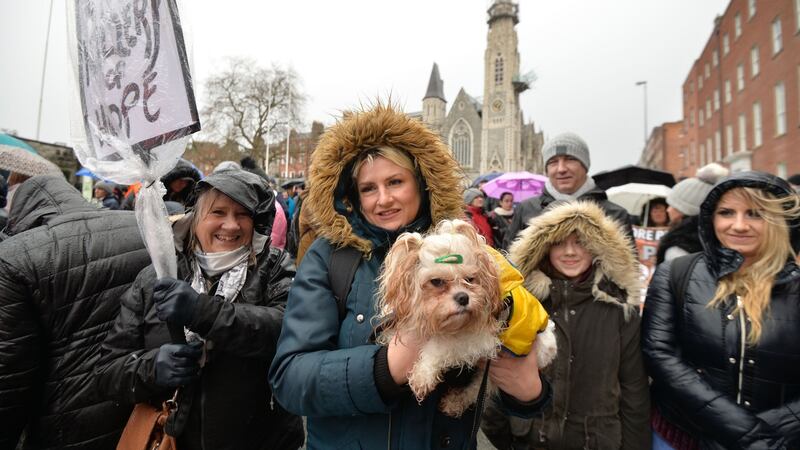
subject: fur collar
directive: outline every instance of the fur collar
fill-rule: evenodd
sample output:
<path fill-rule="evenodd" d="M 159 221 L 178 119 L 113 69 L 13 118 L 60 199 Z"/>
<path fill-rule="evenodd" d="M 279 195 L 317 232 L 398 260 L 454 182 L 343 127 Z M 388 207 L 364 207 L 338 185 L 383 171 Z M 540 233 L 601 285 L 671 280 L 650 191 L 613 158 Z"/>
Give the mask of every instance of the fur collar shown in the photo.
<path fill-rule="evenodd" d="M 596 203 L 589 201 L 577 201 L 564 203 L 531 220 L 528 227 L 520 233 L 520 237 L 511 247 L 509 253 L 512 260 L 525 277 L 525 287 L 538 298 L 547 298 L 550 292 L 551 280 L 540 268 L 542 261 L 547 257 L 551 245 L 563 240 L 575 231 L 594 258 L 595 272 L 593 276 L 592 290 L 595 300 L 621 306 L 625 305 L 638 306 L 640 302 L 642 285 L 639 264 L 629 241 L 624 232 L 616 222 L 606 216 L 603 211 Z"/>
<path fill-rule="evenodd" d="M 351 246 L 368 255 L 373 249 L 373 243 L 354 232 L 351 222 L 336 209 L 336 190 L 342 177 L 351 177 L 345 171 L 362 152 L 383 145 L 404 150 L 416 160 L 427 187 L 431 222 L 435 224 L 442 220 L 463 217 L 461 190 L 463 175 L 462 171 L 441 138 L 418 120 L 412 118 L 390 105 L 379 104 L 367 111 L 346 112 L 340 120 L 323 134 L 313 154 L 308 178 L 309 192 L 302 206 L 310 211 L 311 225 L 317 236 L 325 238 L 335 246 Z"/>

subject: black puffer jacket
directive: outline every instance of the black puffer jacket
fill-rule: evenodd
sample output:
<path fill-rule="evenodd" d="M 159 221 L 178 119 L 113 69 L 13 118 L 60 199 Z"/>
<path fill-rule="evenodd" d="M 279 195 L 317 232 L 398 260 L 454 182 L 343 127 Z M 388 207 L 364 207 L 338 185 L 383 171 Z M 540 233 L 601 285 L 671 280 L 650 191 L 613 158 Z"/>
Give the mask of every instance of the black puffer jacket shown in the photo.
<path fill-rule="evenodd" d="M 786 183 L 774 176 L 753 172 L 745 172 L 720 181 L 708 195 L 700 211 L 700 237 L 705 250 L 689 277 L 682 307 L 679 312 L 670 284 L 671 263 L 665 263 L 659 266 L 650 284 L 644 311 L 642 337 L 646 363 L 652 378 L 652 399 L 660 414 L 671 423 L 701 441 L 705 448 L 752 449 L 800 448 L 800 270 L 791 259 L 776 277 L 769 308 L 764 316 L 761 338 L 755 346 L 746 345 L 744 339 L 750 327 L 747 318 L 734 313 L 733 301 L 716 308 L 708 307 L 720 278 L 737 270 L 743 262 L 742 255 L 733 250 L 722 247 L 714 233 L 712 221 L 714 210 L 722 194 L 736 186 L 759 187 L 782 197 L 792 192 Z M 793 248 L 798 249 L 800 231 L 795 223 L 791 229 Z"/>
<path fill-rule="evenodd" d="M 199 379 L 183 390 L 184 395 L 179 398 L 178 416 L 186 418 L 186 426 L 177 443 L 180 450 L 207 449 L 298 449 L 304 440 L 301 418 L 286 412 L 272 397 L 267 380 L 268 370 L 275 353 L 289 288 L 296 269 L 288 254 L 274 248 L 265 248 L 248 268 L 244 285 L 232 302 L 201 293 L 189 328 L 214 344 L 206 347 L 207 359 Z M 155 357 L 161 345 L 172 342 L 167 325 L 157 317 L 152 297 L 156 276 L 152 265 L 140 273 L 132 287 L 123 297 L 120 313 L 102 348 L 102 355 L 96 370 L 96 383 L 102 395 L 130 405 L 148 401 L 158 406 L 175 392 L 155 384 Z M 268 237 L 274 216 L 273 195 L 259 177 L 243 171 L 230 171 L 211 175 L 198 184 L 200 189 L 213 186 L 249 209 L 254 216 L 254 230 Z M 193 272 L 184 253 L 178 253 L 178 278 L 191 282 Z M 176 232 L 177 241 L 185 242 L 186 237 Z M 184 248 L 183 244 L 176 241 L 177 248 Z M 247 184 L 251 189 L 238 189 Z"/>
<path fill-rule="evenodd" d="M 59 176 L 38 176 L 25 181 L 18 189 L 13 202 L 8 231 L 12 236 L 0 244 L 0 425 L 0 449 L 14 449 L 21 433 L 26 428 L 25 448 L 109 449 L 114 447 L 131 411 L 131 407 L 100 400 L 91 385 L 92 370 L 97 361 L 100 347 L 119 310 L 119 298 L 149 261 L 132 212 L 99 210 L 84 200 L 79 192 Z"/>
<path fill-rule="evenodd" d="M 527 228 L 530 219 L 537 217 L 545 210 L 552 205 L 559 203 L 545 188 L 541 196 L 532 198 L 521 202 L 516 208 L 512 222 L 505 235 L 503 244 L 503 248 L 509 248 L 521 231 Z M 629 216 L 628 212 L 620 206 L 608 200 L 606 192 L 597 186 L 575 200 L 589 200 L 595 202 L 605 211 L 606 215 L 615 220 L 622 225 L 627 235 L 633 240 Z"/>

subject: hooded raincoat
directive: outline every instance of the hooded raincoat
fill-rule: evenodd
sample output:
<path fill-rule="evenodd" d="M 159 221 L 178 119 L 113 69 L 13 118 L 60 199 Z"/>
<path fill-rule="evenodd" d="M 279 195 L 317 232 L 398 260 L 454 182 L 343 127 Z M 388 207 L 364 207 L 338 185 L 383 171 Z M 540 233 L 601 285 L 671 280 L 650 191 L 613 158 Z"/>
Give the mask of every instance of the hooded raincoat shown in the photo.
<path fill-rule="evenodd" d="M 475 431 L 475 411 L 469 410 L 458 420 L 439 413 L 437 406 L 445 386 L 441 386 L 419 405 L 408 389 L 387 395 L 378 384 L 393 383 L 386 364 L 386 348 L 373 343 L 377 280 L 385 255 L 401 231 L 425 231 L 434 222 L 463 216 L 460 169 L 439 137 L 418 121 L 390 107 L 381 105 L 367 112 L 351 113 L 324 134 L 313 154 L 309 181 L 310 189 L 303 205 L 303 211 L 314 211 L 308 217 L 318 237 L 305 253 L 291 290 L 278 350 L 270 372 L 270 379 L 276 399 L 290 411 L 307 416 L 308 449 L 468 449 L 471 432 Z M 390 232 L 370 225 L 354 206 L 358 196 L 352 189 L 351 172 L 354 161 L 364 152 L 378 146 L 388 146 L 407 152 L 415 162 L 422 200 L 419 215 L 411 224 L 398 231 Z M 341 246 L 353 247 L 363 254 L 346 301 L 345 315 L 341 322 L 328 276 L 328 266 L 332 251 Z"/>
<path fill-rule="evenodd" d="M 762 317 L 762 331 L 759 341 L 754 345 L 745 342 L 751 327 L 749 318 L 737 309 L 735 299 L 713 308 L 708 307 L 721 278 L 738 270 L 745 259 L 740 253 L 721 245 L 714 232 L 713 217 L 717 204 L 725 192 L 738 187 L 750 187 L 765 190 L 779 198 L 796 194 L 786 182 L 774 176 L 757 172 L 743 172 L 718 181 L 701 206 L 699 217 L 699 235 L 704 250 L 689 276 L 681 309 L 670 284 L 672 264 L 668 261 L 657 268 L 649 287 L 643 315 L 642 344 L 646 363 L 653 381 L 652 388 L 653 402 L 658 413 L 653 426 L 663 437 L 676 429 L 693 437 L 702 448 L 725 449 L 767 449 L 800 448 L 800 269 L 790 257 L 773 281 L 769 308 Z M 800 220 L 794 220 L 789 226 L 792 247 L 797 251 L 800 247 Z"/>
<path fill-rule="evenodd" d="M 553 390 L 553 404 L 534 420 L 525 422 L 507 416 L 491 404 L 484 416 L 483 431 L 499 449 L 511 449 L 512 433 L 532 448 L 565 449 L 579 448 L 645 450 L 650 447 L 648 380 L 643 365 L 639 341 L 639 320 L 638 311 L 640 286 L 638 265 L 625 232 L 593 201 L 563 203 L 534 219 L 510 249 L 510 257 L 524 275 L 526 288 L 541 301 L 555 325 L 558 348 L 556 359 L 542 372 L 550 379 Z M 558 276 L 550 266 L 548 258 L 551 246 L 565 239 L 574 232 L 593 258 L 593 265 L 584 279 L 573 282 Z"/>
<path fill-rule="evenodd" d="M 198 379 L 181 390 L 175 421 L 187 421 L 184 430 L 177 438 L 177 447 L 182 450 L 253 449 L 295 450 L 303 444 L 302 419 L 286 412 L 272 397 L 266 379 L 280 330 L 286 298 L 295 269 L 287 254 L 267 245 L 247 268 L 244 284 L 231 302 L 212 294 L 218 281 L 210 278 L 214 283 L 208 294 L 200 294 L 189 329 L 212 343 L 206 345 L 206 362 Z M 153 299 L 153 286 L 157 278 L 151 265 L 140 273 L 130 290 L 123 296 L 121 311 L 102 348 L 102 356 L 96 370 L 96 385 L 102 395 L 123 403 L 149 402 L 156 405 L 171 397 L 175 390 L 158 386 L 155 382 L 155 358 L 161 345 L 172 342 L 167 325 L 157 317 Z M 258 176 L 243 171 L 225 171 L 209 176 L 197 185 L 200 190 L 213 187 L 243 206 L 251 213 L 255 232 L 268 237 L 274 214 L 274 195 Z M 178 278 L 191 282 L 193 272 L 185 235 L 183 225 L 192 219 L 188 213 L 176 226 L 176 246 L 178 250 Z"/>

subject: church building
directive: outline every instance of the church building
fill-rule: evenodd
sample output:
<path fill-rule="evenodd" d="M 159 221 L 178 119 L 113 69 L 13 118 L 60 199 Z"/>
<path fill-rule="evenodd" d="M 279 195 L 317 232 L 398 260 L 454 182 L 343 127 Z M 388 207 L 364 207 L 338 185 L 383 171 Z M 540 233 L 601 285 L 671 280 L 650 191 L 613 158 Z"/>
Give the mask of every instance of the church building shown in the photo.
<path fill-rule="evenodd" d="M 530 88 L 530 80 L 520 75 L 520 58 L 517 48 L 518 39 L 515 27 L 519 23 L 518 12 L 519 6 L 511 0 L 494 0 L 488 11 L 488 24 L 487 43 L 484 59 L 484 89 L 482 97 L 472 97 L 461 87 L 448 113 L 439 66 L 434 62 L 426 94 L 423 100 L 423 112 L 414 114 L 431 128 L 439 132 L 470 179 L 480 174 L 494 171 L 509 172 L 526 170 L 535 173 L 543 173 L 541 153 L 544 133 L 535 131 L 533 122 L 525 124 L 519 101 L 520 94 Z"/>

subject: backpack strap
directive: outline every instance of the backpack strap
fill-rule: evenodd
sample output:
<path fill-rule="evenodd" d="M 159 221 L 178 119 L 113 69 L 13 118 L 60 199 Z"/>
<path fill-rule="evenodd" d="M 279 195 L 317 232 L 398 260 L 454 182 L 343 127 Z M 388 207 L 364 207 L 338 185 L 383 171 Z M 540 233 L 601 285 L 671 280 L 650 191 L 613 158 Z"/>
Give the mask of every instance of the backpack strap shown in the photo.
<path fill-rule="evenodd" d="M 347 297 L 350 291 L 353 280 L 362 258 L 361 252 L 352 247 L 341 247 L 333 250 L 330 257 L 328 267 L 328 275 L 329 283 L 334 294 L 339 315 L 339 322 L 342 322 L 346 313 L 346 305 Z"/>
<path fill-rule="evenodd" d="M 702 256 L 702 252 L 698 252 L 687 255 L 681 256 L 671 261 L 670 281 L 670 289 L 675 299 L 676 307 L 679 314 L 678 317 L 681 317 L 690 275 L 694 268 L 697 262 Z"/>

